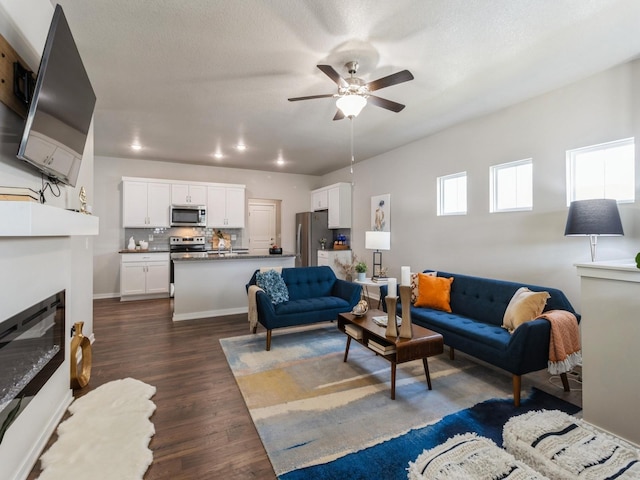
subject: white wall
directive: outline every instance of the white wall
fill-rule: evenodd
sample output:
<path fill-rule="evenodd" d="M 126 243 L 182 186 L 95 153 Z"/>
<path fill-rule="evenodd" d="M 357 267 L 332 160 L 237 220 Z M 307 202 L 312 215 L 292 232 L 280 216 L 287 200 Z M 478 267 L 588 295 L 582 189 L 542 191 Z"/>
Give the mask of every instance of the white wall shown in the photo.
<path fill-rule="evenodd" d="M 371 195 L 391 193 L 391 250 L 383 253 L 383 264 L 390 267 L 390 276 L 399 276 L 401 265 L 410 265 L 414 271 L 430 268 L 557 287 L 566 293 L 576 308 L 580 307 L 579 282 L 574 264 L 591 260 L 587 238 L 563 236 L 567 212 L 565 186 L 565 150 L 633 136 L 640 140 L 640 60 L 620 66 L 566 87 L 495 113 L 460 124 L 418 141 L 357 164 L 354 173 L 354 216 L 352 236 L 352 248 L 370 264 L 373 252 L 364 249 L 364 233 L 369 227 Z M 533 159 L 534 189 L 534 207 L 533 212 L 489 213 L 489 166 L 530 157 Z M 638 226 L 638 202 L 619 206 L 626 237 L 604 237 L 599 240 L 597 259 L 602 260 L 633 257 L 640 249 Z M 468 178 L 468 214 L 463 216 L 436 217 L 436 177 L 467 170 Z M 351 180 L 348 170 L 344 169 L 323 177 L 324 184 Z"/>
<path fill-rule="evenodd" d="M 0 293 L 0 321 L 9 317 L 61 290 L 66 290 L 66 333 L 76 321 L 85 321 L 84 334 L 93 336 L 93 314 L 92 301 L 93 279 L 93 241 L 91 237 L 0 237 Z M 69 380 L 69 340 L 68 336 L 65 360 L 39 393 L 18 417 L 8 430 L 0 446 L 0 476 L 4 479 L 25 479 L 72 398 Z M 32 69 L 37 70 L 40 57 L 53 13 L 53 6 L 49 0 L 0 0 L 0 32 L 28 63 Z M 18 147 L 4 143 L 0 155 L 0 176 L 2 185 L 41 188 L 40 174 L 15 158 Z M 93 188 L 93 132 L 91 129 L 76 188 L 61 187 L 62 193 L 59 199 L 47 194 L 47 204 L 61 208 L 79 208 L 78 190 L 84 184 L 91 204 Z"/>
<path fill-rule="evenodd" d="M 294 227 L 295 213 L 309 210 L 309 192 L 318 185 L 319 178 L 314 176 L 286 174 L 210 166 L 182 165 L 175 163 L 158 161 L 104 157 L 97 156 L 95 160 L 95 201 L 93 207 L 94 213 L 100 217 L 100 234 L 96 241 L 94 253 L 94 296 L 99 298 L 119 295 L 119 259 L 118 251 L 125 248 L 124 230 L 122 226 L 122 185 L 121 180 L 123 176 L 241 184 L 246 184 L 246 198 L 280 199 L 282 207 L 281 213 L 282 223 L 280 243 L 286 251 L 292 251 L 295 247 Z"/>

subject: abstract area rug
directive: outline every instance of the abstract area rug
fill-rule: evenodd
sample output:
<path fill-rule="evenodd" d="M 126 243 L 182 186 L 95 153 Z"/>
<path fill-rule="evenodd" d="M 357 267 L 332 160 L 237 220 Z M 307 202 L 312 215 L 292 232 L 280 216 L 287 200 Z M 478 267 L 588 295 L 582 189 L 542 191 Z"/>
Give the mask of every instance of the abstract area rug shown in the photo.
<path fill-rule="evenodd" d="M 85 478 L 95 480 L 142 479 L 154 456 L 147 445 L 155 432 L 154 425 L 148 420 L 155 410 L 155 405 L 150 399 L 155 393 L 155 387 L 131 378 L 127 378 L 106 383 L 73 402 L 69 407 L 70 417 L 59 425 L 57 430 L 58 440 L 40 457 L 42 470 L 39 480 L 64 480 Z"/>
<path fill-rule="evenodd" d="M 520 409 L 513 407 L 511 378 L 461 356 L 452 362 L 444 355 L 428 358 L 433 390 L 428 391 L 421 361 L 397 365 L 396 400 L 390 400 L 390 363 L 352 341 L 348 362 L 343 362 L 346 337 L 332 324 L 283 330 L 275 332 L 270 353 L 266 351 L 264 334 L 221 339 L 221 344 L 276 474 L 282 480 L 345 479 L 406 479 L 408 462 L 416 459 L 423 449 L 432 447 L 459 433 L 476 432 L 502 445 L 502 426 L 510 417 L 535 409 L 558 409 L 573 415 L 579 408 L 535 389 L 523 399 Z"/>

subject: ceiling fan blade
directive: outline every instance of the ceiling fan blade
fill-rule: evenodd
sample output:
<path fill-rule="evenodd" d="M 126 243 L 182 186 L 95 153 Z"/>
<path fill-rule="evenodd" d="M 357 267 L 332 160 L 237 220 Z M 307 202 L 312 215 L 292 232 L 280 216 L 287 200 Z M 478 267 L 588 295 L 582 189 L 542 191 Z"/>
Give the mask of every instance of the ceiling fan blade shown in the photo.
<path fill-rule="evenodd" d="M 334 97 L 335 94 L 324 94 L 320 95 L 317 95 L 300 97 L 290 98 L 289 97 L 288 101 L 296 101 L 313 99 L 322 98 L 327 98 Z"/>
<path fill-rule="evenodd" d="M 375 105 L 392 111 L 397 113 L 404 109 L 405 105 L 395 102 L 379 97 L 372 95 L 368 95 L 367 101 Z"/>
<path fill-rule="evenodd" d="M 404 70 L 394 74 L 372 81 L 367 84 L 369 91 L 373 91 L 408 81 L 415 79 L 412 74 L 408 70 Z"/>
<path fill-rule="evenodd" d="M 348 87 L 348 84 L 331 65 L 317 65 L 317 68 L 321 70 L 325 74 L 340 87 Z"/>
<path fill-rule="evenodd" d="M 343 113 L 340 109 L 338 109 L 333 119 L 334 121 L 344 119 L 345 117 Z"/>

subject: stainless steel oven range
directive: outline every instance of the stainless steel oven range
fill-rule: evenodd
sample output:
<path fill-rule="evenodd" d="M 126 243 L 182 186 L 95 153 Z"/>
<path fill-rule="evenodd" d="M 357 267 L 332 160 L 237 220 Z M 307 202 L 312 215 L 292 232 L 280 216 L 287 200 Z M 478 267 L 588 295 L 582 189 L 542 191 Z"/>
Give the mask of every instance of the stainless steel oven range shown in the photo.
<path fill-rule="evenodd" d="M 204 236 L 185 237 L 175 236 L 171 236 L 169 240 L 169 247 L 171 259 L 190 257 L 207 257 L 205 238 Z M 173 262 L 171 260 L 170 269 L 171 296 L 173 296 L 174 286 L 174 267 Z"/>

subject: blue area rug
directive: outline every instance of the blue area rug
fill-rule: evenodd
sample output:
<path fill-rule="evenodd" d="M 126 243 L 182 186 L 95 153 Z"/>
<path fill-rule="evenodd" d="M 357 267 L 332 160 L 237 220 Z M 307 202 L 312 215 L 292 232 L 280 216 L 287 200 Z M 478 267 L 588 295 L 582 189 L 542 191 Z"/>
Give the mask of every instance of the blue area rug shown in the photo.
<path fill-rule="evenodd" d="M 433 390 L 427 390 L 422 361 L 398 365 L 395 402 L 389 398 L 390 363 L 353 341 L 347 362 L 343 362 L 346 337 L 332 323 L 307 327 L 284 329 L 274 332 L 271 351 L 265 351 L 265 335 L 261 334 L 222 339 L 221 345 L 276 474 L 282 480 L 303 479 L 405 479 L 408 462 L 415 459 L 423 450 L 444 441 L 457 433 L 474 432 L 491 438 L 500 446 L 502 426 L 510 416 L 536 409 L 559 409 L 572 414 L 579 409 L 535 389 L 527 399 L 528 382 L 524 379 L 525 397 L 519 410 L 513 407 L 511 376 L 479 364 L 460 354 L 454 361 L 444 355 L 428 358 Z"/>
<path fill-rule="evenodd" d="M 489 400 L 446 417 L 433 425 L 414 430 L 406 434 L 327 463 L 292 471 L 279 476 L 279 480 L 341 480 L 345 479 L 356 480 L 364 479 L 405 480 L 407 476 L 407 468 L 409 461 L 414 461 L 424 450 L 445 442 L 449 438 L 455 435 L 470 432 L 492 439 L 497 445 L 502 446 L 502 427 L 510 417 L 540 409 L 560 410 L 570 414 L 579 412 L 580 408 L 532 387 L 532 393 L 518 408 L 514 406 L 512 400 Z"/>

